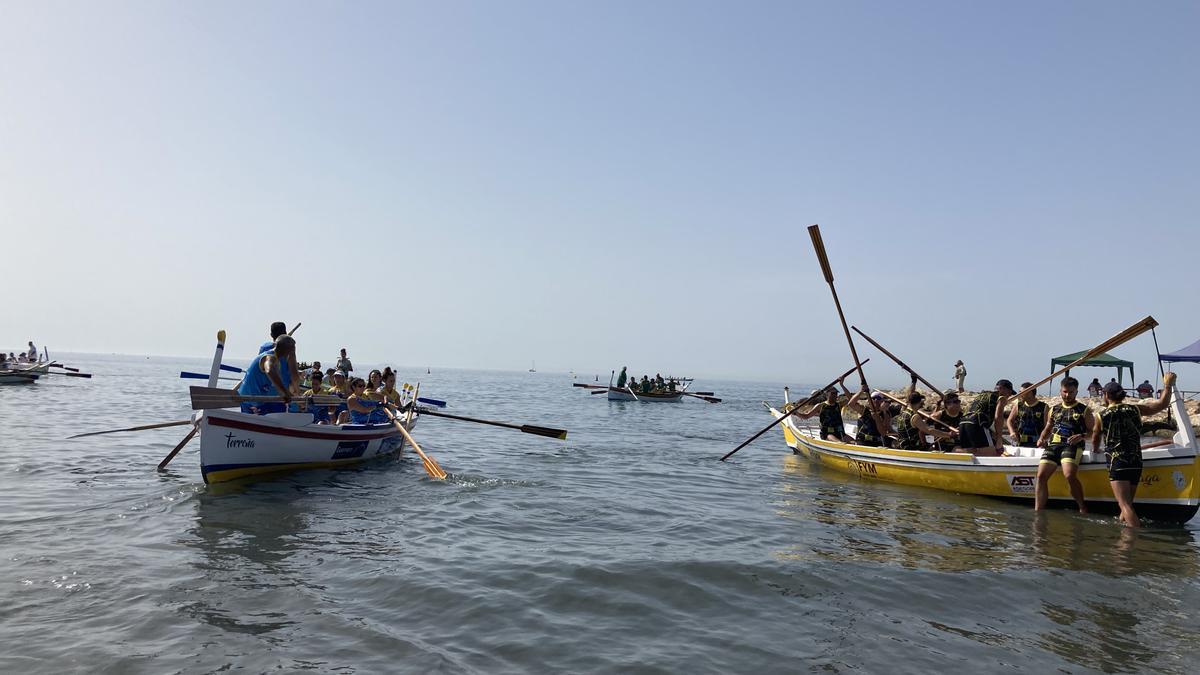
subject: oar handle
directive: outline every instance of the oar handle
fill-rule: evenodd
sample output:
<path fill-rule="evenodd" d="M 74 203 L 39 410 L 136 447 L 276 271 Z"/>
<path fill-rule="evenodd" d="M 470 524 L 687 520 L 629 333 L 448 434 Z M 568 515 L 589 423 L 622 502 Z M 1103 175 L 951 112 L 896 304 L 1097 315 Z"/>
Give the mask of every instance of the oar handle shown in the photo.
<path fill-rule="evenodd" d="M 1023 394 L 1035 389 L 1084 362 L 1098 355 L 1116 347 L 1156 327 L 1158 323 L 1152 316 L 1148 316 L 1088 351 L 1077 360 L 1017 393 L 1013 397 L 1019 397 Z"/>

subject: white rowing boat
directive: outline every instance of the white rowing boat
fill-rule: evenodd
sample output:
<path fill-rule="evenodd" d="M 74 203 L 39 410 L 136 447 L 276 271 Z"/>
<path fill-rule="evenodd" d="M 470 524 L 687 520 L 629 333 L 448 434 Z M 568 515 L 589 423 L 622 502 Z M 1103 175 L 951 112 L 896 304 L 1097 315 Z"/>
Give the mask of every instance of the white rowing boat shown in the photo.
<path fill-rule="evenodd" d="M 199 429 L 201 471 L 205 482 L 211 484 L 251 476 L 285 471 L 346 466 L 369 460 L 399 454 L 404 440 L 399 430 L 391 423 L 372 425 L 315 425 L 311 413 L 274 413 L 266 415 L 255 415 L 227 410 L 205 410 L 197 413 L 194 419 Z M 406 423 L 405 428 L 411 430 L 415 423 L 415 417 Z"/>
<path fill-rule="evenodd" d="M 43 364 L 33 364 L 29 365 L 19 364 L 11 368 L 0 370 L 0 385 L 29 384 L 36 382 L 40 376 L 48 373 L 49 369 L 49 363 Z"/>
<path fill-rule="evenodd" d="M 234 392 L 216 388 L 224 347 L 225 331 L 220 331 L 207 387 L 192 387 L 191 392 L 193 409 L 198 411 L 192 419 L 200 437 L 200 456 L 201 472 L 206 483 L 211 484 L 264 474 L 298 470 L 347 466 L 378 458 L 398 455 L 403 447 L 403 434 L 394 423 L 340 425 L 316 424 L 310 412 L 286 412 L 258 415 L 223 409 L 235 406 L 240 398 Z M 310 399 L 310 403 L 335 405 L 342 402 L 338 398 L 326 396 Z M 406 430 L 412 429 L 416 421 L 415 411 L 400 422 Z"/>

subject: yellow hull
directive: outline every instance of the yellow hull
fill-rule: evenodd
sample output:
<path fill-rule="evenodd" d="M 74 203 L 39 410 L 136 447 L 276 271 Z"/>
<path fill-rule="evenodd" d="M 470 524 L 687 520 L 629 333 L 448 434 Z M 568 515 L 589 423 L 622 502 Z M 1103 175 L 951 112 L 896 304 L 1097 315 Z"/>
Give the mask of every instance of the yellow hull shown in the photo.
<path fill-rule="evenodd" d="M 1035 457 L 998 458 L 977 458 L 971 454 L 911 451 L 868 447 L 834 442 L 818 438 L 798 426 L 790 419 L 782 424 L 785 440 L 793 451 L 829 469 L 871 480 L 938 489 L 952 492 L 1033 501 L 1039 459 Z M 1143 472 L 1135 503 L 1138 512 L 1151 519 L 1178 522 L 1190 520 L 1200 507 L 1200 473 L 1194 451 L 1177 449 L 1145 453 Z M 1081 464 L 1078 473 L 1089 509 L 1105 513 L 1117 510 L 1105 464 L 1102 459 Z M 1048 483 L 1051 502 L 1075 506 L 1062 473 L 1057 471 Z M 772 414 L 779 417 L 779 411 L 772 409 Z"/>

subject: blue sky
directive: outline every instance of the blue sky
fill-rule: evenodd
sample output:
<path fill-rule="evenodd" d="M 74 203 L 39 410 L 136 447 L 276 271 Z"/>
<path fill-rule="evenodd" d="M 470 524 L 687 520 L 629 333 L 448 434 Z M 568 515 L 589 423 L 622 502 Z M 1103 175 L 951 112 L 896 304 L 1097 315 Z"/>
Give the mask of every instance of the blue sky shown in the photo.
<path fill-rule="evenodd" d="M 848 318 L 936 381 L 948 381 L 954 358 L 966 360 L 972 382 L 1035 379 L 1054 355 L 1084 348 L 1153 313 L 1165 351 L 1200 338 L 1195 261 L 1199 243 L 1200 5 L 1180 2 L 916 3 L 526 3 L 4 3 L 0 30 L 0 225 L 6 242 L 29 241 L 35 253 L 5 257 L 0 288 L 18 299 L 0 326 L 0 344 L 18 346 L 30 338 L 61 350 L 207 355 L 217 327 L 229 330 L 231 354 L 250 354 L 271 320 L 302 321 L 301 357 L 328 359 L 343 345 L 361 360 L 462 367 L 605 372 L 613 368 L 787 381 L 822 381 L 848 367 L 848 353 L 804 228 L 820 222 Z M 1115 351 L 1151 374 L 1154 348 L 1148 337 Z M 900 383 L 902 374 L 875 358 L 868 373 L 880 383 Z"/>

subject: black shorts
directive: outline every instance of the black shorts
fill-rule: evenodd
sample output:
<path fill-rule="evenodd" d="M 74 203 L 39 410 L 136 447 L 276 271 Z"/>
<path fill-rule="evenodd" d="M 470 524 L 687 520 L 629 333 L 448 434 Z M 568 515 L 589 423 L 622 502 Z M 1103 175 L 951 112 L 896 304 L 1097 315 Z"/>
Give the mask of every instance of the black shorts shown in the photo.
<path fill-rule="evenodd" d="M 985 448 L 990 448 L 994 447 L 988 436 L 986 429 L 973 421 L 963 420 L 958 427 L 959 432 L 958 443 L 960 447 L 964 449 Z"/>
<path fill-rule="evenodd" d="M 1143 468 L 1142 459 L 1140 454 L 1135 457 L 1122 454 L 1114 455 L 1106 455 L 1107 459 L 1109 477 L 1110 481 L 1128 481 L 1134 484 L 1139 484 Z"/>
<path fill-rule="evenodd" d="M 1057 465 L 1060 465 L 1065 462 L 1079 465 L 1085 444 L 1079 443 L 1074 445 L 1062 444 L 1055 444 L 1047 446 L 1041 455 L 1040 462 L 1051 462 Z"/>

